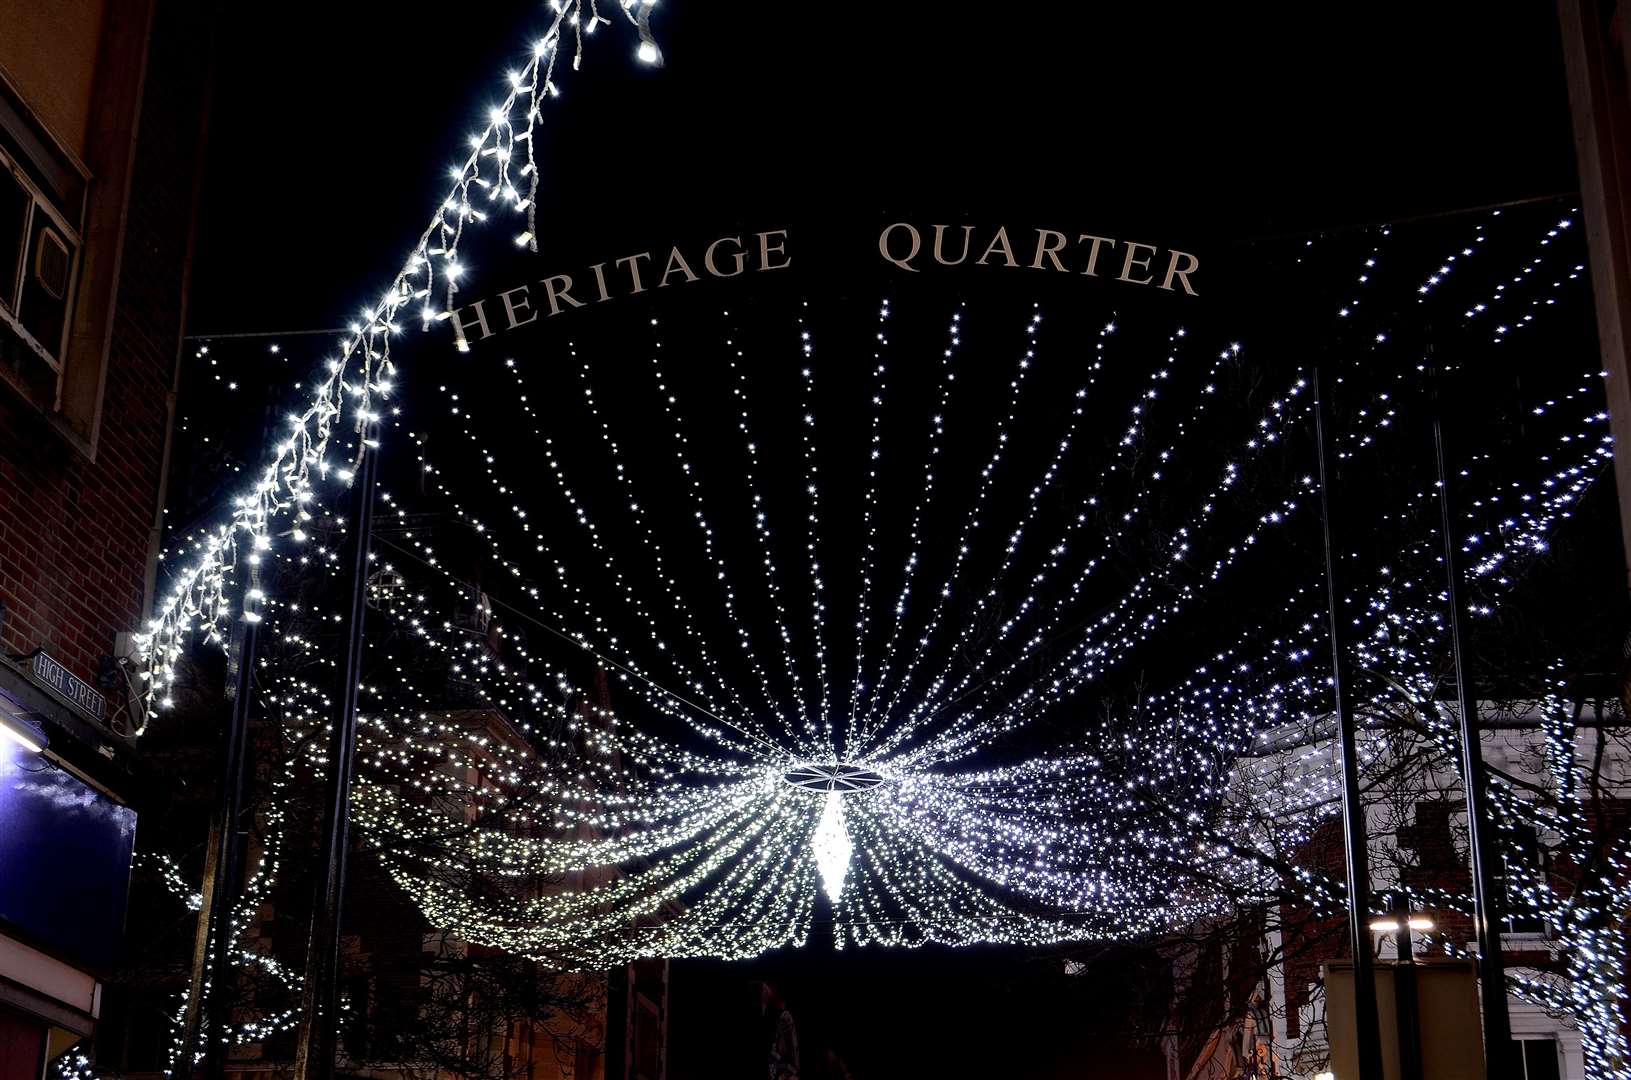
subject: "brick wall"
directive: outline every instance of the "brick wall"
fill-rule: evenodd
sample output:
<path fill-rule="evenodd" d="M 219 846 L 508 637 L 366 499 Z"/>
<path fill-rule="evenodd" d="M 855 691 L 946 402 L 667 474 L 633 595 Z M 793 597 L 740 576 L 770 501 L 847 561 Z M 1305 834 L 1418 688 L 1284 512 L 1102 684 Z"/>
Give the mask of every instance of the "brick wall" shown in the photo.
<path fill-rule="evenodd" d="M 160 0 L 155 15 L 134 165 L 96 460 L 92 463 L 71 449 L 19 398 L 0 387 L 0 596 L 7 608 L 0 646 L 17 653 L 42 645 L 76 674 L 93 683 L 102 656 L 111 653 L 117 632 L 140 628 L 150 532 L 160 490 L 171 383 L 182 329 L 197 168 L 208 79 L 208 5 L 198 0 Z"/>

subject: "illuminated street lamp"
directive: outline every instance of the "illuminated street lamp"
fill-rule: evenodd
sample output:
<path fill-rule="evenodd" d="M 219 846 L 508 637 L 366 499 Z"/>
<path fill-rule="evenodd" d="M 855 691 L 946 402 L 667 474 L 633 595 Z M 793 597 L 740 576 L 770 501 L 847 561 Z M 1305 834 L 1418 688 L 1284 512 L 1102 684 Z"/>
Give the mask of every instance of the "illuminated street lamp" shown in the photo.
<path fill-rule="evenodd" d="M 1370 929 L 1378 935 L 1397 934 L 1395 941 L 1397 958 L 1394 968 L 1394 989 L 1399 1049 L 1401 1080 L 1422 1080 L 1421 1038 L 1412 932 L 1431 932 L 1434 928 L 1434 921 L 1424 914 L 1412 911 L 1408 893 L 1400 889 L 1389 896 L 1389 914 L 1370 920 Z"/>

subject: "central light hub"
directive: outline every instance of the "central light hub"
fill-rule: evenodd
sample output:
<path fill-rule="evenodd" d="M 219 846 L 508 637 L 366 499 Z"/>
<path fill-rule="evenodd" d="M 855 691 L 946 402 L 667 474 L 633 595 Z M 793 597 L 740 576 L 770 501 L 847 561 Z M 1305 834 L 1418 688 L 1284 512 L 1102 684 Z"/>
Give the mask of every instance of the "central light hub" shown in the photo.
<path fill-rule="evenodd" d="M 845 794 L 867 790 L 883 783 L 884 777 L 876 771 L 862 766 L 846 764 L 802 763 L 787 769 L 783 774 L 784 781 L 790 785 L 813 792 Z"/>
<path fill-rule="evenodd" d="M 854 849 L 847 827 L 843 805 L 845 795 L 866 791 L 884 783 L 884 776 L 875 770 L 857 765 L 838 763 L 806 763 L 791 766 L 782 773 L 783 782 L 821 798 L 821 812 L 813 823 L 809 843 L 824 889 L 835 906 L 841 897 Z"/>

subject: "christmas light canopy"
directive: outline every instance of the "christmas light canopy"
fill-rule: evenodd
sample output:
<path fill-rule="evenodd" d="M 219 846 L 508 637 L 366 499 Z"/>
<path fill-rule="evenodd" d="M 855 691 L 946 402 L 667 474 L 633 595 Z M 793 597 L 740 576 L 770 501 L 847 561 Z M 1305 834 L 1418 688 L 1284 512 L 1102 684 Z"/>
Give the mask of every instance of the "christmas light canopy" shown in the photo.
<path fill-rule="evenodd" d="M 1179 319 L 1171 312 L 932 295 L 869 297 L 861 334 L 820 292 L 670 322 L 660 306 L 620 324 L 611 343 L 552 337 L 545 365 L 464 338 L 455 297 L 479 262 L 464 249 L 465 228 L 506 216 L 523 251 L 537 244 L 540 185 L 534 136 L 563 46 L 604 24 L 593 4 L 560 0 L 555 24 L 517 73 L 401 273 L 332 357 L 224 527 L 179 538 L 187 558 L 147 637 L 149 717 L 163 713 L 188 636 L 220 637 L 245 565 L 279 578 L 254 609 L 276 651 L 263 661 L 266 703 L 291 749 L 286 778 L 326 769 L 344 517 L 334 509 L 359 453 L 373 449 L 411 467 L 379 490 L 354 811 L 366 847 L 434 927 L 564 968 L 599 969 L 650 956 L 747 957 L 829 936 L 833 947 L 1059 943 L 1153 935 L 1256 905 L 1293 901 L 1330 914 L 1343 903 L 1342 884 L 1285 859 L 1316 836 L 1338 794 L 1329 759 L 1330 680 L 1319 562 L 1309 556 L 1319 492 L 1307 455 L 1313 415 L 1307 341 L 1341 343 L 1331 369 L 1344 397 L 1333 441 L 1345 469 L 1380 468 L 1423 415 L 1428 315 L 1464 348 L 1521 349 L 1579 290 L 1582 265 L 1565 215 L 1482 215 L 1413 245 L 1380 228 L 1355 239 L 1310 241 L 1290 265 L 1332 283 L 1284 326 Z M 1520 448 L 1470 456 L 1459 533 L 1474 614 L 1492 613 L 1604 470 L 1611 454 L 1592 357 L 1549 365 Z M 1351 662 L 1378 677 L 1363 710 L 1406 696 L 1447 762 L 1458 750 L 1435 693 L 1445 653 L 1435 491 L 1417 472 L 1366 489 L 1365 556 L 1353 555 Z M 423 367 L 397 366 L 388 349 L 407 321 L 440 345 Z M 1266 790 L 1248 785 L 1253 761 L 1281 743 L 1298 767 Z M 639 61 L 660 61 L 644 0 L 627 0 Z"/>
<path fill-rule="evenodd" d="M 824 924 L 837 946 L 1065 942 L 1156 934 L 1281 896 L 1288 876 L 1273 852 L 1312 834 L 1336 790 L 1320 771 L 1268 795 L 1276 833 L 1220 844 L 1214 822 L 1239 797 L 1237 762 L 1285 726 L 1317 733 L 1330 707 L 1327 674 L 1312 662 L 1322 639 L 1318 562 L 1298 554 L 1318 492 L 1304 463 L 1313 401 L 1302 368 L 1254 369 L 1248 337 L 1125 314 L 1112 322 L 1051 324 L 1040 304 L 1023 313 L 959 302 L 888 300 L 872 308 L 871 353 L 858 384 L 828 366 L 821 306 L 802 301 L 751 326 L 729 310 L 674 337 L 655 316 L 606 353 L 570 342 L 559 366 L 537 370 L 515 360 L 396 379 L 392 391 L 419 413 L 382 424 L 382 440 L 413 458 L 419 492 L 385 491 L 373 582 L 374 669 L 364 684 L 356 821 L 390 874 L 434 926 L 563 967 L 600 967 L 646 956 L 746 956 L 805 942 Z M 1469 574 L 1486 606 L 1531 558 L 1608 460 L 1601 411 L 1584 386 L 1540 405 L 1565 452 L 1507 472 L 1466 517 Z M 1356 597 L 1355 661 L 1425 695 L 1442 646 L 1429 488 L 1402 488 L 1385 518 L 1398 547 Z M 1421 398 L 1415 357 L 1367 326 L 1367 352 L 1339 371 L 1352 396 L 1335 444 L 1344 461 L 1379 459 Z M 1208 628 L 1175 679 L 1135 700 L 1098 694 L 1184 627 Z M 277 693 L 293 739 L 322 764 L 325 691 L 291 675 Z M 1410 304 L 1460 296 L 1377 269 L 1386 234 L 1360 251 L 1365 291 L 1325 317 L 1344 324 L 1383 280 L 1408 282 Z M 1580 270 L 1550 251 L 1558 226 L 1540 233 L 1546 277 L 1523 280 L 1542 312 Z M 267 596 L 267 618 L 309 657 L 312 614 Z M 332 545 L 274 553 L 301 574 L 335 572 Z M 443 556 L 449 528 L 473 538 L 482 585 Z M 1324 910 L 1341 904 L 1340 883 L 1298 878 L 1301 898 Z M 448 619 L 450 597 L 482 597 L 471 622 Z M 475 702 L 450 708 L 444 676 Z M 712 351 L 723 359 L 710 369 L 678 360 Z"/>

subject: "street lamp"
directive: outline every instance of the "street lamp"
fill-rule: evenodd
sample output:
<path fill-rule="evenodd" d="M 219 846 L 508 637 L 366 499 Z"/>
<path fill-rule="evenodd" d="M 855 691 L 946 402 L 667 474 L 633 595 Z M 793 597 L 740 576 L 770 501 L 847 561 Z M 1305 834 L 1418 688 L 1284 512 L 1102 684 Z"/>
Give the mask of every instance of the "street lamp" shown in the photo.
<path fill-rule="evenodd" d="M 1396 1020 L 1399 1043 L 1400 1073 L 1403 1080 L 1422 1080 L 1422 1066 L 1418 1001 L 1412 932 L 1428 932 L 1434 929 L 1434 921 L 1424 914 L 1412 911 L 1408 893 L 1402 889 L 1389 896 L 1389 914 L 1370 920 L 1370 930 L 1379 935 L 1396 934 L 1396 960 L 1393 971 Z"/>

